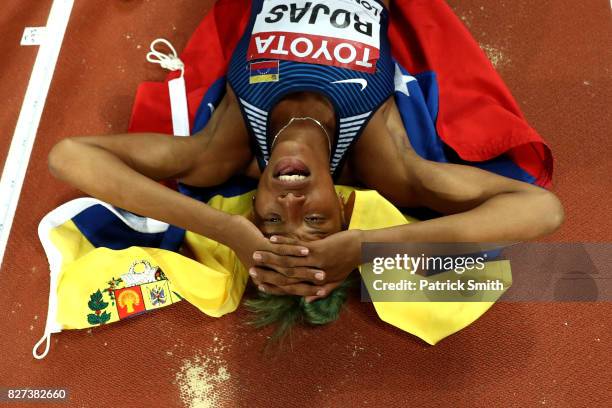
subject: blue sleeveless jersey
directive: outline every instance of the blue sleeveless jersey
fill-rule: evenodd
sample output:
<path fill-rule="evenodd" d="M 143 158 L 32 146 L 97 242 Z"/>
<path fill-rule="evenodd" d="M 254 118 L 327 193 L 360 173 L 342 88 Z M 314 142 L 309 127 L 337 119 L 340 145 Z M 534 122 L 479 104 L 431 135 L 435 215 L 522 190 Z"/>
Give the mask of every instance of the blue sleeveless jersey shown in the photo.
<path fill-rule="evenodd" d="M 336 142 L 332 149 L 330 170 L 334 176 L 338 173 L 349 148 L 358 138 L 372 116 L 380 106 L 394 91 L 395 64 L 391 57 L 387 33 L 389 12 L 375 0 L 337 0 L 332 2 L 324 0 L 253 0 L 251 17 L 244 34 L 233 54 L 228 71 L 228 81 L 239 100 L 245 123 L 254 143 L 255 152 L 262 170 L 270 158 L 270 112 L 279 101 L 289 94 L 297 92 L 310 92 L 322 94 L 334 105 L 336 117 Z"/>

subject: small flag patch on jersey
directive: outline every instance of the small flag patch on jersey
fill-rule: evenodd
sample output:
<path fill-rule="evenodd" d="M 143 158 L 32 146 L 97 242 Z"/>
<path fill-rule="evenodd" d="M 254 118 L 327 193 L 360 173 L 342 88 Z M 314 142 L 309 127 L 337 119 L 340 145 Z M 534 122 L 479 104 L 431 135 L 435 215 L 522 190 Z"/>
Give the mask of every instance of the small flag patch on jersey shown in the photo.
<path fill-rule="evenodd" d="M 279 60 L 275 61 L 268 61 L 254 62 L 250 64 L 250 84 L 262 83 L 267 82 L 275 82 L 279 81 Z"/>

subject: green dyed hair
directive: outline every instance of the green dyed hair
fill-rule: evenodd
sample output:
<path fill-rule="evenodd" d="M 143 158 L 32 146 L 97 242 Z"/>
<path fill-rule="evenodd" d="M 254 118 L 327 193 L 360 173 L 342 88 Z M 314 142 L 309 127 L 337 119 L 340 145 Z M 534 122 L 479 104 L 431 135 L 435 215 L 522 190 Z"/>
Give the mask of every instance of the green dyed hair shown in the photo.
<path fill-rule="evenodd" d="M 247 308 L 256 315 L 252 323 L 255 327 L 260 328 L 271 325 L 276 325 L 276 329 L 271 338 L 272 342 L 281 340 L 296 323 L 304 323 L 312 325 L 324 325 L 337 320 L 348 295 L 348 290 L 353 283 L 352 279 L 347 279 L 327 297 L 308 303 L 300 296 L 285 296 L 271 295 L 259 291 L 256 298 L 245 301 Z"/>

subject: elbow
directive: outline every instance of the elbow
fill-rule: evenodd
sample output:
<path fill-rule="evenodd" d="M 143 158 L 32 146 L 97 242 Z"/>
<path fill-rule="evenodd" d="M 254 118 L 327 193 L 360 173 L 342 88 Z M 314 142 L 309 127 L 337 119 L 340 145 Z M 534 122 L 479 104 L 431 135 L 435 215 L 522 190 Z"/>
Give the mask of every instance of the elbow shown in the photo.
<path fill-rule="evenodd" d="M 546 235 L 551 234 L 560 228 L 565 219 L 565 212 L 562 204 L 556 195 L 549 191 L 543 190 L 541 194 L 541 221 L 542 235 Z"/>
<path fill-rule="evenodd" d="M 48 168 L 51 174 L 58 179 L 65 180 L 66 175 L 69 167 L 70 159 L 74 155 L 75 146 L 78 142 L 71 138 L 67 138 L 55 144 L 49 153 L 48 158 Z"/>

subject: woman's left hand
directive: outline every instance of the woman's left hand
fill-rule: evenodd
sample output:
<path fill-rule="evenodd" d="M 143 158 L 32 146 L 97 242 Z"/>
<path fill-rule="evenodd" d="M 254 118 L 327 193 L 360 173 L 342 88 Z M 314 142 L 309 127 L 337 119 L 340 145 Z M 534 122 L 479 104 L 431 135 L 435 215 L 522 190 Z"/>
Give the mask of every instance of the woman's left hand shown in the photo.
<path fill-rule="evenodd" d="M 254 252 L 255 265 L 250 272 L 255 282 L 268 293 L 277 294 L 301 294 L 309 301 L 325 297 L 343 282 L 346 278 L 361 262 L 361 231 L 355 230 L 348 230 L 333 234 L 323 239 L 309 242 L 303 242 L 296 239 L 279 236 L 270 237 L 272 243 L 305 247 L 309 249 L 309 255 L 301 257 L 280 256 L 270 252 L 258 251 Z M 306 269 L 316 269 L 315 279 L 310 281 L 314 286 L 299 280 L 301 275 L 295 272 Z M 313 288 L 308 290 L 308 285 Z"/>

